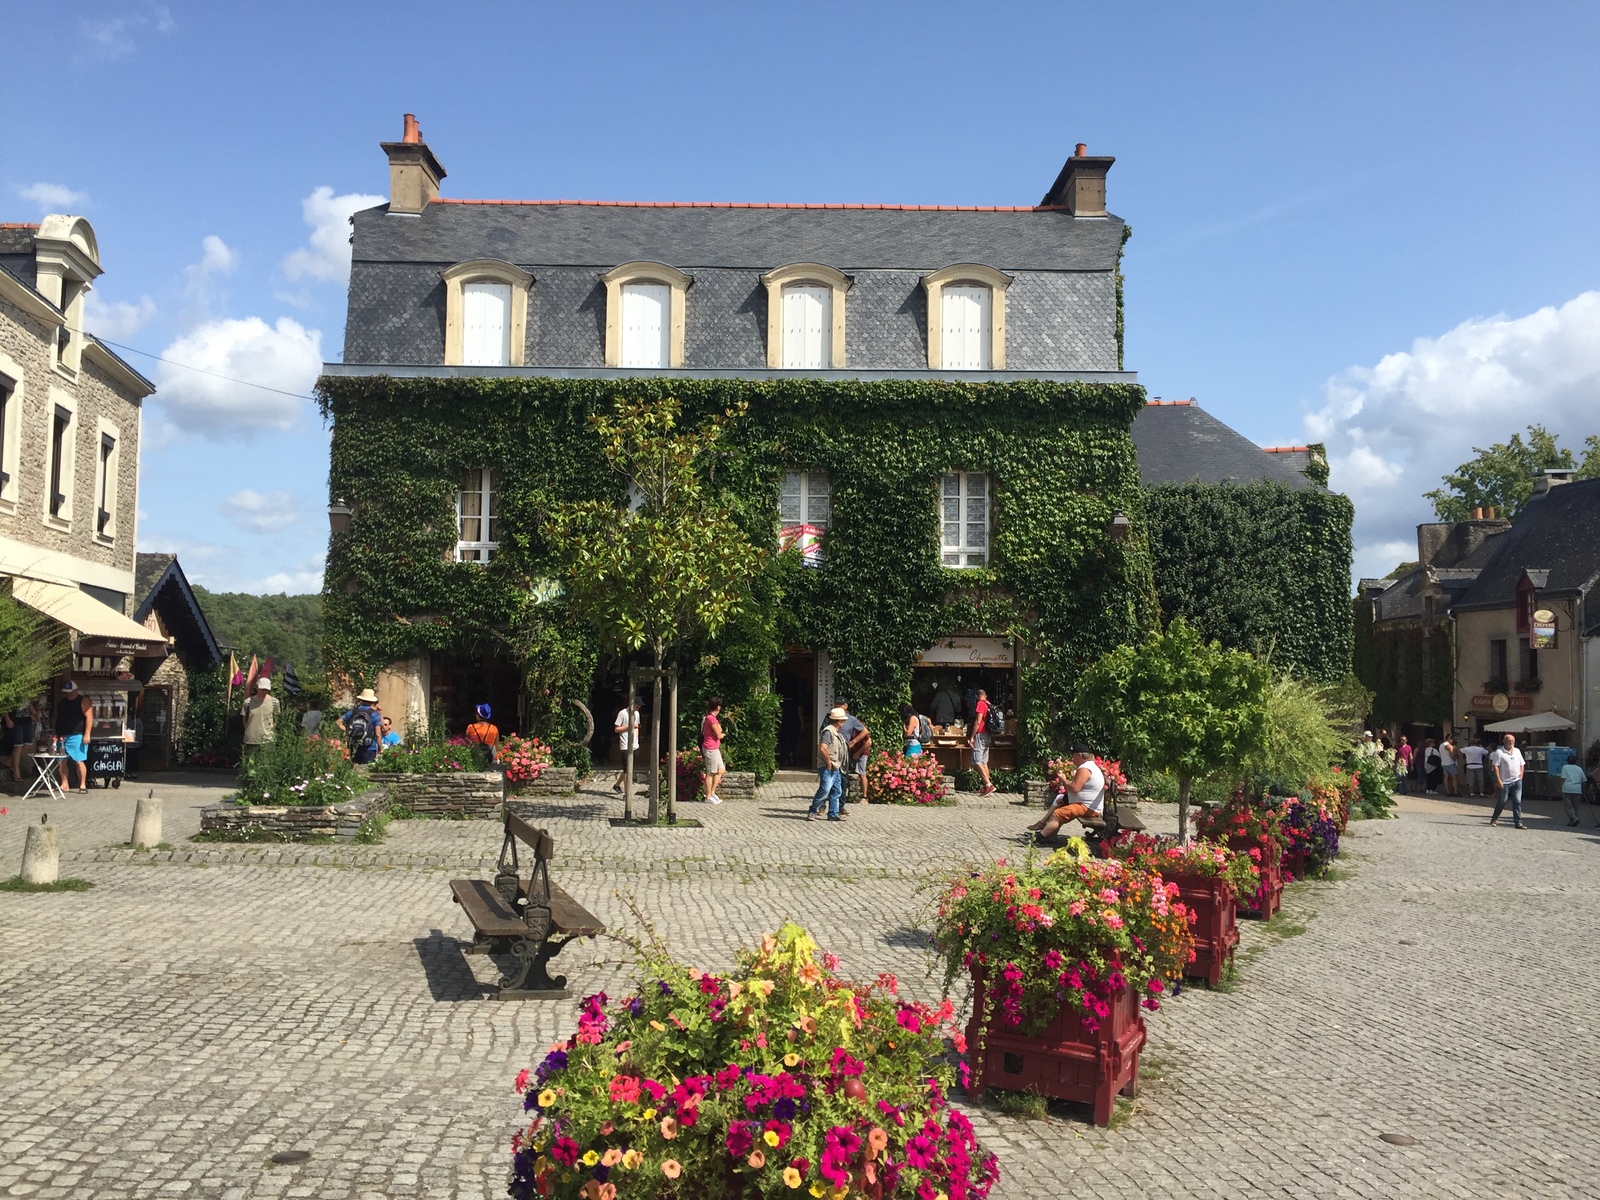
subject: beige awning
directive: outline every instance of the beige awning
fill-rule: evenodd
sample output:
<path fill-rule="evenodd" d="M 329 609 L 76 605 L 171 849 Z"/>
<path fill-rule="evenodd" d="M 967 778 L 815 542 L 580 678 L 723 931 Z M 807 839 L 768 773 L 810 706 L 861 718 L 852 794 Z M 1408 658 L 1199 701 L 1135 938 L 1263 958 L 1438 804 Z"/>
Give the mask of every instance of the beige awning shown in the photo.
<path fill-rule="evenodd" d="M 1513 718 L 1486 725 L 1485 730 L 1491 732 L 1525 733 L 1564 730 L 1576 728 L 1575 722 L 1552 711 Z"/>
<path fill-rule="evenodd" d="M 168 646 L 163 638 L 79 589 L 63 585 L 18 577 L 12 580 L 12 594 L 15 599 L 60 623 L 91 644 L 79 646 L 78 653 L 106 657 L 129 655 L 141 657 L 164 657 Z"/>

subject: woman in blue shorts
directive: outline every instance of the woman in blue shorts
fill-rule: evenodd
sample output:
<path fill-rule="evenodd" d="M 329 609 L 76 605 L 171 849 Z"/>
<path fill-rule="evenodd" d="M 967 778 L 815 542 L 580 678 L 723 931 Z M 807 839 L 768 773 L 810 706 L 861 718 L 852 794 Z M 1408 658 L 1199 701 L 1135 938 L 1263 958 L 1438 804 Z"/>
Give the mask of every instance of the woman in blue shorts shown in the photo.
<path fill-rule="evenodd" d="M 91 703 L 81 693 L 73 681 L 69 680 L 63 684 L 61 698 L 57 705 L 55 716 L 55 735 L 61 738 L 66 759 L 58 765 L 58 778 L 63 791 L 71 790 L 67 762 L 75 763 L 78 782 L 77 791 L 87 794 L 87 777 L 88 735 L 92 727 L 93 711 Z"/>

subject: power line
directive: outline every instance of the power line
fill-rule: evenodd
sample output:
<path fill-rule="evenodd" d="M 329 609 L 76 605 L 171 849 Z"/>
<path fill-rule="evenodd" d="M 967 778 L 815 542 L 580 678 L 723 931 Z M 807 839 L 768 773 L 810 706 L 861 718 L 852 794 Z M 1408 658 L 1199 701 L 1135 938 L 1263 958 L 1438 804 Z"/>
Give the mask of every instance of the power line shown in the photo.
<path fill-rule="evenodd" d="M 315 397 L 276 388 L 232 377 L 167 358 L 161 355 L 118 343 L 97 335 L 91 335 L 104 344 L 165 363 L 225 381 L 299 399 L 315 401 Z"/>

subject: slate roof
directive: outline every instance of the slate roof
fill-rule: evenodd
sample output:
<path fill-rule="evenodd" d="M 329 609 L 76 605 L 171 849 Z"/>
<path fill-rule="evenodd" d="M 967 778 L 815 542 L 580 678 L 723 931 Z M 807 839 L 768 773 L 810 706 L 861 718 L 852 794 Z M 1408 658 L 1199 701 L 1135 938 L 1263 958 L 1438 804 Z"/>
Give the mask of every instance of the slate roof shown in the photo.
<path fill-rule="evenodd" d="M 1163 484 L 1277 481 L 1294 490 L 1306 490 L 1316 486 L 1281 455 L 1270 454 L 1220 421 L 1192 401 L 1152 401 L 1136 416 L 1132 429 L 1143 486 L 1152 488 Z"/>
<path fill-rule="evenodd" d="M 762 205 L 560 201 L 483 201 L 440 199 L 415 218 L 390 219 L 384 205 L 353 215 L 355 261 L 449 264 L 488 256 L 525 266 L 584 266 L 604 270 L 632 260 L 660 261 L 692 273 L 697 266 L 766 270 L 796 262 L 818 262 L 848 273 L 854 269 L 935 269 L 967 261 L 1007 271 L 1109 271 L 1114 268 L 1124 226 L 1120 217 L 1077 218 L 1060 208 L 951 208 L 924 206 Z"/>
<path fill-rule="evenodd" d="M 1458 612 L 1513 606 L 1519 581 L 1527 569 L 1542 569 L 1550 572 L 1543 591 L 1550 593 L 1584 593 L 1600 578 L 1600 478 L 1560 484 L 1530 501 L 1510 529 L 1484 543 L 1494 551 L 1476 580 L 1454 607 Z"/>
<path fill-rule="evenodd" d="M 197 669 L 216 665 L 222 661 L 221 648 L 174 554 L 142 553 L 136 555 L 135 576 L 135 593 L 137 601 L 133 619 L 141 624 L 153 610 L 158 610 L 162 621 L 176 641 L 176 650 L 184 666 Z"/>

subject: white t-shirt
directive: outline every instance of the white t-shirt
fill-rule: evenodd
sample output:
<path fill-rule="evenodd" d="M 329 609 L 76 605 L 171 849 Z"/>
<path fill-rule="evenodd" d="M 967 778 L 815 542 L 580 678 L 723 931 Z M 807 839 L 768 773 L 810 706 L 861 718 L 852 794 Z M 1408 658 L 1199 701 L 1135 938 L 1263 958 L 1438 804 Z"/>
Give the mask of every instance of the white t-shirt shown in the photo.
<path fill-rule="evenodd" d="M 1487 752 L 1481 745 L 1469 744 L 1463 751 L 1468 769 L 1482 769 Z"/>
<path fill-rule="evenodd" d="M 1521 750 L 1514 747 L 1509 751 L 1502 747 L 1497 749 L 1490 755 L 1490 761 L 1498 771 L 1501 780 L 1507 782 L 1515 781 L 1522 778 L 1525 760 Z"/>
<path fill-rule="evenodd" d="M 1084 804 L 1091 812 L 1099 813 L 1103 811 L 1105 785 L 1104 773 L 1092 759 L 1081 765 L 1091 772 L 1084 786 L 1075 795 L 1072 802 Z"/>
<path fill-rule="evenodd" d="M 640 749 L 639 740 L 640 715 L 636 712 L 632 712 L 630 721 L 630 710 L 625 707 L 618 712 L 614 725 L 614 730 L 619 740 L 619 749 L 624 752 Z M 630 723 L 632 736 L 630 741 Z"/>

